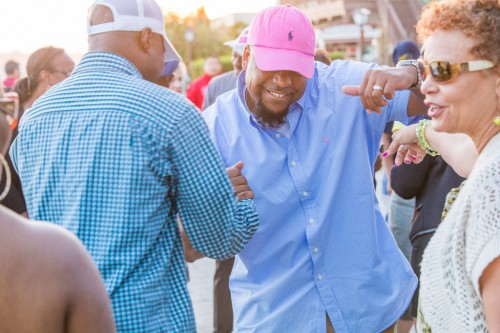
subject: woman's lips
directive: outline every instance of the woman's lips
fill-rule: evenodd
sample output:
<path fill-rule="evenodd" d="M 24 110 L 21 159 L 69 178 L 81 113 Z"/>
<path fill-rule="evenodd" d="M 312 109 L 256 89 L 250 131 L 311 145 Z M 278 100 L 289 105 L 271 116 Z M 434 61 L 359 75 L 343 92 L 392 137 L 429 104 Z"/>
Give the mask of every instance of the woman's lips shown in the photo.
<path fill-rule="evenodd" d="M 429 108 L 427 113 L 429 117 L 433 118 L 438 117 L 443 112 L 445 108 L 436 104 L 426 103 L 426 104 L 428 107 Z"/>

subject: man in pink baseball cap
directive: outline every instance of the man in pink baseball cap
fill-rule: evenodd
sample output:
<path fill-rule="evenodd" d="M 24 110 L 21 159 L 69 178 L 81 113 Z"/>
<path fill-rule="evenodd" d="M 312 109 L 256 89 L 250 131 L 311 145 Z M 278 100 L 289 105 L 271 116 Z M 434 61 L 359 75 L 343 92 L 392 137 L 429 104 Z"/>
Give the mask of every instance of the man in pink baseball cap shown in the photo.
<path fill-rule="evenodd" d="M 373 186 L 373 168 L 385 122 L 392 120 L 408 122 L 408 116 L 425 113 L 425 105 L 409 90 L 419 82 L 417 68 L 409 66 L 391 68 L 351 61 L 334 61 L 330 66 L 314 61 L 315 37 L 312 24 L 304 13 L 290 5 L 270 7 L 258 13 L 252 22 L 243 56 L 243 72 L 238 76 L 237 88 L 222 95 L 202 114 L 227 167 L 241 160 L 246 165 L 242 171 L 255 195 L 255 205 L 262 223 L 253 238 L 236 257 L 230 280 L 235 325 L 234 332 L 374 332 L 393 331 L 395 323 L 407 307 L 413 295 L 417 280 L 408 262 L 400 252 L 378 207 Z M 379 115 L 365 112 L 376 111 Z"/>

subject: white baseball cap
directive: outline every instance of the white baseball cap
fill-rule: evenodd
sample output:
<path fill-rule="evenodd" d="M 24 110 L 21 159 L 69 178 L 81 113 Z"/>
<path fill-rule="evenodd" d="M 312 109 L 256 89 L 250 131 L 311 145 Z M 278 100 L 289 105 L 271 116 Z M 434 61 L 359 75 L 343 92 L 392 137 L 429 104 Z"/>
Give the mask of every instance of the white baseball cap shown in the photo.
<path fill-rule="evenodd" d="M 247 43 L 246 38 L 248 36 L 249 30 L 249 26 L 242 30 L 240 34 L 236 39 L 225 42 L 224 45 L 230 46 L 232 49 L 240 55 L 243 56 L 244 48 Z"/>
<path fill-rule="evenodd" d="M 165 63 L 172 61 L 180 62 L 181 58 L 173 46 L 168 39 L 165 32 L 165 26 L 163 13 L 157 3 L 153 0 L 95 0 L 89 11 L 90 14 L 93 6 L 100 5 L 108 7 L 112 12 L 114 21 L 100 24 L 90 25 L 90 16 L 87 22 L 87 26 L 88 36 L 111 31 L 141 31 L 146 28 L 150 28 L 153 32 L 163 36 L 165 50 L 164 59 Z"/>

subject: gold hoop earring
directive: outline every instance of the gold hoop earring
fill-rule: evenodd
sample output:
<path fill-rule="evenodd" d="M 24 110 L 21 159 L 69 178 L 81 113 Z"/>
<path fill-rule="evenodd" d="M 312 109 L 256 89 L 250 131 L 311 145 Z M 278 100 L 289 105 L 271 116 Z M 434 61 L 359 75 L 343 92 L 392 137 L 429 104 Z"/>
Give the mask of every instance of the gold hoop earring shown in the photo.
<path fill-rule="evenodd" d="M 494 124 L 498 126 L 500 126 L 500 116 L 496 116 L 494 120 L 493 121 Z"/>
<path fill-rule="evenodd" d="M 0 195 L 0 201 L 4 199 L 7 195 L 10 190 L 11 184 L 11 175 L 9 167 L 7 162 L 3 155 L 0 152 L 0 165 L 4 167 L 3 168 L 5 171 L 6 178 L 6 182 L 4 190 Z M 1 177 L 1 173 L 2 169 L 0 166 L 0 179 Z"/>

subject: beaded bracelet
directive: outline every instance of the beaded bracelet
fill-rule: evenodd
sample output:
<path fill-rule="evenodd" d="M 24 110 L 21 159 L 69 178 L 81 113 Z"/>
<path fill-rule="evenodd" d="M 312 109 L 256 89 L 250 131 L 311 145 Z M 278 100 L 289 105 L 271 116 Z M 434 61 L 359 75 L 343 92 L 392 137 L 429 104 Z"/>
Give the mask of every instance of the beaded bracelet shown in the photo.
<path fill-rule="evenodd" d="M 440 154 L 437 151 L 433 149 L 427 141 L 425 135 L 425 130 L 428 125 L 431 124 L 431 120 L 425 119 L 421 120 L 420 120 L 416 127 L 416 134 L 418 141 L 419 146 L 429 155 L 434 157 Z"/>

